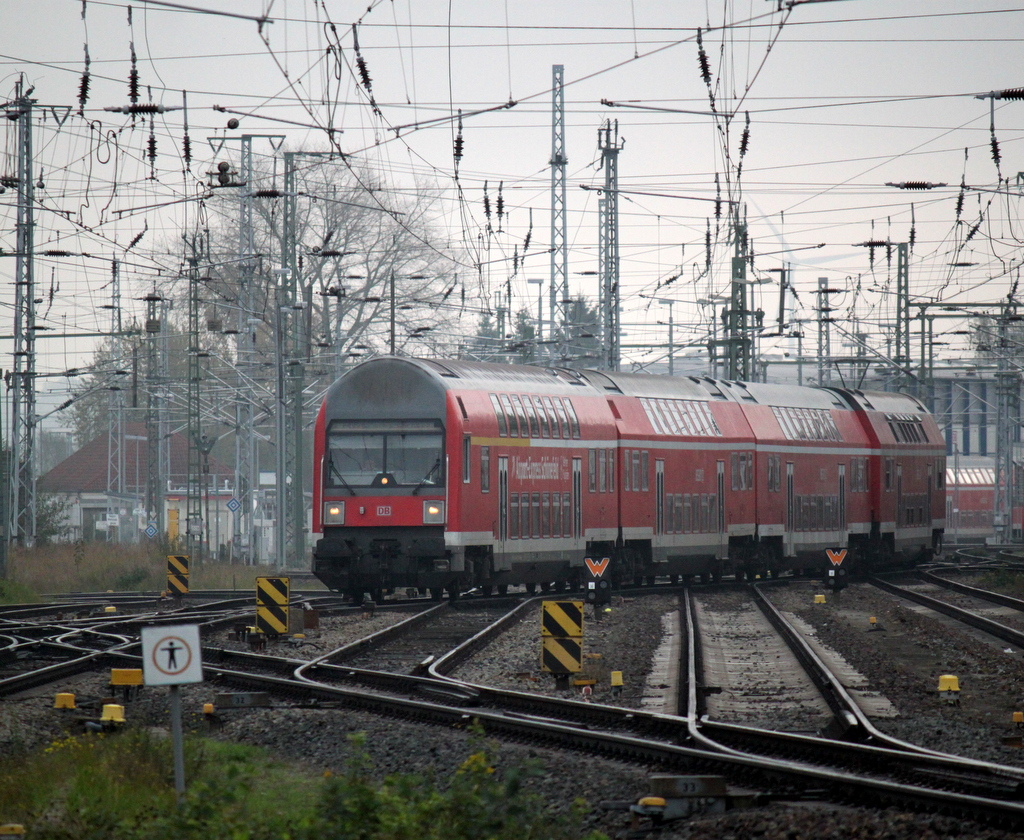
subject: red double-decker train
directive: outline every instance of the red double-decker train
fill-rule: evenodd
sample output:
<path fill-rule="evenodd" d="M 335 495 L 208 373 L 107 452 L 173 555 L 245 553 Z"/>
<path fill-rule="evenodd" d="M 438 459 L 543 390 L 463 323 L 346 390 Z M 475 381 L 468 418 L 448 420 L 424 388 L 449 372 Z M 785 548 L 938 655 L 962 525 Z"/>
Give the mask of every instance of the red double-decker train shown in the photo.
<path fill-rule="evenodd" d="M 945 444 L 931 415 L 916 398 L 896 393 L 773 385 L 722 380 L 382 356 L 353 367 L 328 390 L 315 427 L 313 570 L 328 587 L 357 596 L 403 587 L 454 593 L 476 586 L 488 591 L 514 584 L 563 588 L 588 581 L 586 558 L 610 558 L 607 574 L 618 584 L 666 576 L 772 576 L 784 571 L 829 568 L 828 550 L 848 550 L 843 569 L 883 568 L 926 558 L 941 550 L 946 502 Z"/>

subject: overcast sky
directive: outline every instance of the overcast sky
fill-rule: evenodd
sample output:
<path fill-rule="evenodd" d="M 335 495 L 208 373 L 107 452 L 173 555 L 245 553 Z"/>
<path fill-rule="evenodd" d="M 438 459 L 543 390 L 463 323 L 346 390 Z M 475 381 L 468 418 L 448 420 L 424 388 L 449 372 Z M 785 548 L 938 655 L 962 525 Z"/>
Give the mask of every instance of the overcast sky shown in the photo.
<path fill-rule="evenodd" d="M 283 134 L 288 149 L 325 149 L 331 126 L 341 150 L 379 166 L 390 189 L 441 189 L 447 207 L 443 237 L 469 293 L 468 331 L 512 275 L 513 308 L 537 306 L 527 279 L 549 276 L 552 64 L 564 64 L 571 291 L 595 296 L 597 255 L 598 193 L 581 188 L 603 184 L 596 135 L 603 120 L 618 120 L 624 345 L 626 362 L 649 362 L 665 352 L 642 347 L 666 342 L 667 308 L 650 299 L 675 299 L 676 343 L 707 341 L 711 314 L 696 303 L 728 288 L 726 219 L 713 218 L 716 174 L 724 196 L 738 199 L 754 245 L 758 301 L 772 321 L 778 312 L 778 267 L 791 262 L 798 301 L 788 318 L 813 319 L 818 277 L 828 277 L 840 318 L 858 320 L 881 346 L 895 312 L 895 262 L 856 244 L 872 240 L 906 241 L 915 237 L 909 277 L 915 301 L 998 303 L 1015 283 L 1021 265 L 1018 172 L 1024 169 L 1024 101 L 995 100 L 994 124 L 1001 160 L 998 170 L 992 156 L 988 92 L 1024 86 L 1020 64 L 1024 9 L 998 0 L 845 0 L 801 3 L 780 11 L 776 0 L 539 2 L 210 0 L 176 3 L 240 16 L 205 14 L 144 2 L 127 3 L 73 0 L 5 0 L 0 35 L 0 99 L 10 99 L 22 74 L 48 121 L 37 130 L 36 157 L 43 182 L 36 245 L 97 256 L 39 261 L 36 269 L 48 324 L 67 332 L 99 332 L 109 325 L 109 260 L 146 228 L 145 236 L 126 260 L 125 297 L 141 294 L 158 274 L 178 271 L 174 245 L 197 219 L 191 203 L 141 210 L 189 194 L 180 159 L 184 111 L 168 112 L 154 122 L 159 155 L 152 172 L 145 154 L 149 125 L 103 109 L 127 104 L 130 44 L 134 43 L 143 99 L 178 107 L 186 94 L 196 176 L 216 162 L 207 137 Z M 40 367 L 56 372 L 82 363 L 86 342 L 53 339 L 41 343 Z M 484 182 L 493 203 L 499 181 L 508 213 L 500 233 L 485 234 Z M 13 191 L 0 196 L 1 248 L 14 251 Z M 454 189 L 453 114 L 463 113 L 462 199 Z M 353 29 L 355 23 L 378 114 L 359 85 Z M 13 259 L 0 259 L 5 322 L 11 321 Z M 701 27 L 717 115 L 713 115 L 698 61 L 697 29 Z M 4 174 L 14 174 L 14 123 L 4 125 Z M 90 59 L 90 90 L 83 117 L 76 112 L 86 50 Z M 909 180 L 949 185 L 915 193 L 884 186 Z M 512 251 L 521 252 L 532 215 L 533 231 L 524 267 L 513 273 Z M 714 269 L 704 273 L 707 225 L 714 233 Z M 247 114 L 234 132 L 214 105 Z M 740 142 L 749 113 L 749 141 L 737 186 Z M 141 303 L 125 300 L 125 318 L 140 312 Z M 764 352 L 789 348 L 779 340 L 764 342 Z M 66 389 L 66 380 L 54 379 L 43 388 Z M 957 219 L 961 182 L 967 185 Z"/>

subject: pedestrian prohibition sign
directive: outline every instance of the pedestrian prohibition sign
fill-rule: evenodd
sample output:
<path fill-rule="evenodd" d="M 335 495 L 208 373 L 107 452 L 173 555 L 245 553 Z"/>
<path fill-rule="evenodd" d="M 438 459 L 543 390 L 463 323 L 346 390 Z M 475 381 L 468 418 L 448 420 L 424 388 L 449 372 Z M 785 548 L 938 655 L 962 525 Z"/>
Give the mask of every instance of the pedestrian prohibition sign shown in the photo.
<path fill-rule="evenodd" d="M 199 625 L 143 626 L 141 633 L 144 681 L 146 685 L 178 685 L 203 681 Z"/>

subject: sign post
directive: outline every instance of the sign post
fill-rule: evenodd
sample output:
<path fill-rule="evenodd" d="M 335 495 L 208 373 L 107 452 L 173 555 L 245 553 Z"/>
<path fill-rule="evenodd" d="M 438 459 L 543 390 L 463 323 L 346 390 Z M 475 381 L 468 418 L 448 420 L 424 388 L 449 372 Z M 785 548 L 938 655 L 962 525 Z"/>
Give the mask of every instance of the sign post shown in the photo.
<path fill-rule="evenodd" d="M 203 682 L 199 625 L 164 626 L 143 627 L 141 633 L 144 681 L 146 685 L 168 685 L 170 689 L 170 708 L 174 761 L 175 787 L 179 801 L 185 792 L 184 758 L 180 684 Z"/>
<path fill-rule="evenodd" d="M 842 564 L 847 555 L 847 548 L 834 550 L 827 548 L 826 553 L 832 566 L 827 573 L 827 585 L 832 588 L 837 595 L 847 584 L 847 574 L 846 569 L 842 568 Z"/>

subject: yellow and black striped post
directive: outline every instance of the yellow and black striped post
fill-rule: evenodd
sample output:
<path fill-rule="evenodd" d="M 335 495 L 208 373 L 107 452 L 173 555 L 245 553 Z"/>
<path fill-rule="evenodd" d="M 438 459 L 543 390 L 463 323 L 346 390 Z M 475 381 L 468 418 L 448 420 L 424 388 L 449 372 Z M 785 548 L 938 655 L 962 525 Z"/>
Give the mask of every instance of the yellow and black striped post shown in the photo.
<path fill-rule="evenodd" d="M 272 635 L 288 634 L 289 623 L 290 579 L 285 577 L 256 577 L 256 632 Z"/>
<path fill-rule="evenodd" d="M 173 595 L 179 595 L 187 594 L 189 590 L 189 555 L 167 555 L 167 589 Z"/>
<path fill-rule="evenodd" d="M 583 602 L 575 599 L 570 601 L 543 601 L 541 631 L 541 665 L 543 670 L 562 677 L 582 670 L 583 636 Z"/>

